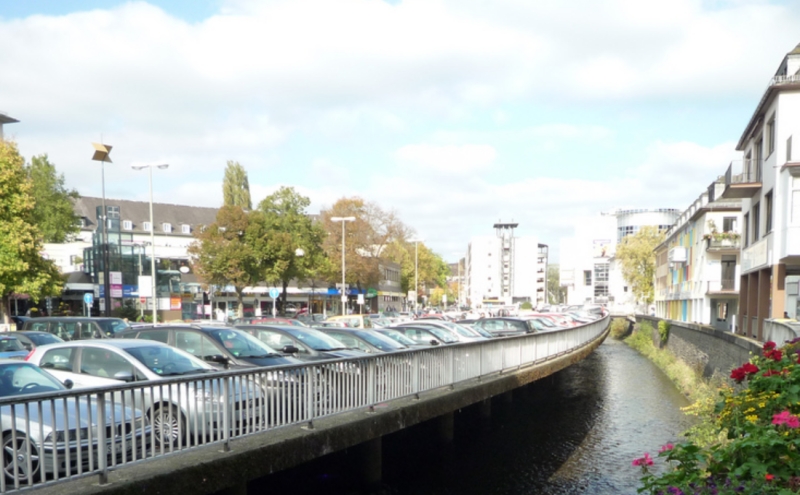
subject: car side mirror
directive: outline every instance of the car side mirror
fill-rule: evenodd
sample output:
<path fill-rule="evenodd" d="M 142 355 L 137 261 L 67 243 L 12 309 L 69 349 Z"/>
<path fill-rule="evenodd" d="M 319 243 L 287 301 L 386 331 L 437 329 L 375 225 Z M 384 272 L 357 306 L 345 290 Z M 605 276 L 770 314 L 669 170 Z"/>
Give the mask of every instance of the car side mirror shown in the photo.
<path fill-rule="evenodd" d="M 33 345 L 29 343 L 24 343 L 22 344 L 24 348 L 24 349 L 29 351 L 33 349 Z"/>
<path fill-rule="evenodd" d="M 74 382 L 70 379 L 66 379 L 65 381 L 64 379 L 63 385 L 68 389 L 72 389 L 74 385 Z"/>
<path fill-rule="evenodd" d="M 127 371 L 119 371 L 113 375 L 113 379 L 122 381 L 126 382 L 130 382 L 134 381 L 134 376 L 131 372 Z"/>
<path fill-rule="evenodd" d="M 282 348 L 282 352 L 288 354 L 294 354 L 299 352 L 299 349 L 295 346 L 290 344 L 288 345 L 287 345 Z"/>
<path fill-rule="evenodd" d="M 230 362 L 229 358 L 223 355 L 218 354 L 216 355 L 211 355 L 205 356 L 205 360 L 209 362 L 217 363 L 221 364 L 226 365 Z"/>
<path fill-rule="evenodd" d="M 435 346 L 440 344 L 439 340 L 433 339 L 430 341 L 430 344 Z"/>

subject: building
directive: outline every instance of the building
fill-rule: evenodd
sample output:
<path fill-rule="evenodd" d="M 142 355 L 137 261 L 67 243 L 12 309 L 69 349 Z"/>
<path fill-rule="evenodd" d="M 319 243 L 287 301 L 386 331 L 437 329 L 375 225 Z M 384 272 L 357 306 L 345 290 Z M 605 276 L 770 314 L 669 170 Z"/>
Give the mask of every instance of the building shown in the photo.
<path fill-rule="evenodd" d="M 733 330 L 738 309 L 741 203 L 739 199 L 727 199 L 719 197 L 725 185 L 717 180 L 681 214 L 674 226 L 667 231 L 665 240 L 655 249 L 656 259 L 656 269 L 654 285 L 654 301 L 656 317 L 708 325 L 723 330 Z"/>
<path fill-rule="evenodd" d="M 606 305 L 613 310 L 628 312 L 635 310 L 636 302 L 614 257 L 617 245 L 625 236 L 635 234 L 644 226 L 655 226 L 661 231 L 666 231 L 673 225 L 680 212 L 676 209 L 621 209 L 603 213 L 582 220 L 574 227 L 574 237 L 562 239 L 560 243 L 560 285 L 567 289 L 566 304 L 571 305 L 581 305 L 590 303 Z"/>
<path fill-rule="evenodd" d="M 3 128 L 5 124 L 15 123 L 19 122 L 19 121 L 1 112 L 0 113 L 0 140 L 4 139 L 4 135 Z"/>
<path fill-rule="evenodd" d="M 516 237 L 513 232 L 519 224 L 513 223 L 496 223 L 494 227 L 497 235 L 473 237 L 469 244 L 465 264 L 465 280 L 463 285 L 466 304 L 474 308 L 530 302 L 534 306 L 546 305 L 546 277 L 548 258 L 548 246 L 540 243 L 533 237 Z"/>
<path fill-rule="evenodd" d="M 783 317 L 785 311 L 791 316 L 797 316 L 797 282 L 800 278 L 800 154 L 793 143 L 795 136 L 800 140 L 800 44 L 784 57 L 746 125 L 737 144 L 736 150 L 742 153 L 742 160 L 731 163 L 726 172 L 722 197 L 727 199 L 740 198 L 742 202 L 742 227 L 741 266 L 737 333 L 762 339 L 764 319 Z"/>

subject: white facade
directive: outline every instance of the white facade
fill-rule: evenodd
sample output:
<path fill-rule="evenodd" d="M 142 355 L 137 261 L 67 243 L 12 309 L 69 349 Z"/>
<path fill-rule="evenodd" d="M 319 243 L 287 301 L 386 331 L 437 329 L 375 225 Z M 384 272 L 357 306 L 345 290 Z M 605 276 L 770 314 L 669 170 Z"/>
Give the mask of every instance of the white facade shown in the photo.
<path fill-rule="evenodd" d="M 547 246 L 539 243 L 535 237 L 500 237 L 496 235 L 475 237 L 470 241 L 465 261 L 464 293 L 465 303 L 475 308 L 501 304 L 506 305 L 527 301 L 536 307 L 546 303 L 546 274 L 548 258 Z"/>

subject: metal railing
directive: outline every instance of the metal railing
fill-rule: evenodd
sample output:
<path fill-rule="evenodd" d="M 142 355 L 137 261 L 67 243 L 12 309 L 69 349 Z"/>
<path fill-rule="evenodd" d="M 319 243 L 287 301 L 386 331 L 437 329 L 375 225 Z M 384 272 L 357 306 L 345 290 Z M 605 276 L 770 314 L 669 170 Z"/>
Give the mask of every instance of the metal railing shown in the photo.
<path fill-rule="evenodd" d="M 334 360 L 299 366 L 287 366 L 216 372 L 107 387 L 66 390 L 45 394 L 20 395 L 0 399 L 0 430 L 3 434 L 3 452 L 0 458 L 0 493 L 8 493 L 36 485 L 49 484 L 90 475 L 99 475 L 101 484 L 106 482 L 109 470 L 214 443 L 229 447 L 232 439 L 291 425 L 311 425 L 315 419 L 369 406 L 542 362 L 581 347 L 599 337 L 607 328 L 610 318 L 606 316 L 594 322 L 568 329 L 393 353 L 368 355 L 362 358 Z"/>
<path fill-rule="evenodd" d="M 787 342 L 800 337 L 800 323 L 794 322 L 777 321 L 770 319 L 765 319 L 763 322 L 763 341 L 773 341 L 779 346 L 783 345 Z"/>
<path fill-rule="evenodd" d="M 717 281 L 707 281 L 707 293 L 720 292 L 732 292 L 736 290 L 736 284 L 734 279 L 725 279 Z"/>
<path fill-rule="evenodd" d="M 733 184 L 741 184 L 760 183 L 762 175 L 762 161 L 760 158 L 756 159 L 735 160 L 730 163 L 725 175 L 725 183 L 727 187 Z M 733 173 L 734 164 L 742 171 L 739 173 Z"/>

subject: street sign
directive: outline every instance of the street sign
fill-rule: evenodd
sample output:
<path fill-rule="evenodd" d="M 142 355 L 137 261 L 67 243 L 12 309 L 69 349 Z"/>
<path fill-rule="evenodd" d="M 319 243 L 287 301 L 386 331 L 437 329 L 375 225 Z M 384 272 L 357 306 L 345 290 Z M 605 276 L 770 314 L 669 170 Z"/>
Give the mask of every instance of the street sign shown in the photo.
<path fill-rule="evenodd" d="M 362 305 L 365 303 L 364 298 L 364 294 L 358 294 L 357 297 L 357 304 Z"/>
<path fill-rule="evenodd" d="M 280 291 L 276 288 L 272 288 L 269 290 L 269 294 L 271 298 L 275 299 L 279 297 L 280 293 Z"/>
<path fill-rule="evenodd" d="M 90 292 L 85 292 L 83 298 L 84 303 L 88 305 L 92 305 L 94 300 L 94 294 Z"/>
<path fill-rule="evenodd" d="M 367 289 L 366 297 L 368 298 L 372 298 L 377 296 L 378 295 L 378 291 L 377 290 L 373 288 L 368 288 L 370 289 Z"/>
<path fill-rule="evenodd" d="M 346 304 L 348 299 L 346 295 L 342 295 L 341 297 L 341 301 Z"/>

